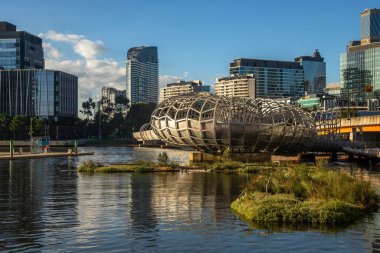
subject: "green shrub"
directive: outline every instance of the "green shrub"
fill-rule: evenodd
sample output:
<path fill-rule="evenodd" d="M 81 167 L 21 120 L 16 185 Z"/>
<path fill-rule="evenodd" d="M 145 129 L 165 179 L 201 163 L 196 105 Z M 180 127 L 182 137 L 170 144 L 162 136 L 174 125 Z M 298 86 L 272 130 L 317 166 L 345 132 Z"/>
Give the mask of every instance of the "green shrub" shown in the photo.
<path fill-rule="evenodd" d="M 362 210 L 357 206 L 337 200 L 323 201 L 301 201 L 291 195 L 283 194 L 271 195 L 273 194 L 254 193 L 239 198 L 231 204 L 231 208 L 246 219 L 259 223 L 263 223 L 268 224 L 272 223 L 279 224 L 308 224 L 331 225 L 344 225 L 356 219 L 362 214 Z"/>
<path fill-rule="evenodd" d="M 91 160 L 88 160 L 83 162 L 78 165 L 77 170 L 78 172 L 82 172 L 93 173 L 97 166 L 99 165 L 95 163 L 95 162 Z"/>
<path fill-rule="evenodd" d="M 109 173 L 115 173 L 130 172 L 139 173 L 150 172 L 154 170 L 154 167 L 150 167 L 143 164 L 123 164 L 119 165 L 112 165 L 99 167 L 94 170 L 94 172 Z"/>
<path fill-rule="evenodd" d="M 226 160 L 230 160 L 231 158 L 231 154 L 230 149 L 228 146 L 223 152 L 222 157 Z"/>
<path fill-rule="evenodd" d="M 157 160 L 158 160 L 158 164 L 161 166 L 167 166 L 169 163 L 169 158 L 166 152 L 162 152 L 164 153 L 159 153 Z"/>
<path fill-rule="evenodd" d="M 243 163 L 235 161 L 219 161 L 221 162 L 216 162 L 212 164 L 209 165 L 211 170 L 217 171 L 230 170 L 236 170 L 243 167 L 244 165 Z"/>
<path fill-rule="evenodd" d="M 307 223 L 329 225 L 338 225 L 348 223 L 356 219 L 365 211 L 377 208 L 379 203 L 379 196 L 369 182 L 364 180 L 355 178 L 342 171 L 326 167 L 326 164 L 320 163 L 315 166 L 307 166 L 303 164 L 290 168 L 282 168 L 267 170 L 262 170 L 252 176 L 250 180 L 245 187 L 246 195 L 242 196 L 232 203 L 231 208 L 251 221 L 268 223 L 284 223 L 288 224 Z"/>

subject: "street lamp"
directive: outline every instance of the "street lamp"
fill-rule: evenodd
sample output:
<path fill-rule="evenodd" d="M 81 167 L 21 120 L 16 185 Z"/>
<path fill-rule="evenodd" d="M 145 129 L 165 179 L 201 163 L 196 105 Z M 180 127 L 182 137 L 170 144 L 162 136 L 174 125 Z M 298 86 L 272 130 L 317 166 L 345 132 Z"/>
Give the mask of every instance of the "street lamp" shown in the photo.
<path fill-rule="evenodd" d="M 347 120 L 350 120 L 350 90 L 347 84 L 347 111 L 348 117 L 347 115 Z"/>

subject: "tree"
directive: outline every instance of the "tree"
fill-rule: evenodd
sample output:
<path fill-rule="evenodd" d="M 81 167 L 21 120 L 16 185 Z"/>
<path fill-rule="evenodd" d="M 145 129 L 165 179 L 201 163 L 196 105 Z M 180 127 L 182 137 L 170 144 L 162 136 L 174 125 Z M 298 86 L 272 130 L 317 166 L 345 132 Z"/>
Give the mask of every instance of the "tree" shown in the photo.
<path fill-rule="evenodd" d="M 42 128 L 44 124 L 44 122 L 41 118 L 37 117 L 32 117 L 31 119 L 30 117 L 31 123 L 29 127 L 29 133 L 31 136 L 34 135 L 39 132 Z"/>
<path fill-rule="evenodd" d="M 132 133 L 139 130 L 143 124 L 151 122 L 150 121 L 151 115 L 155 108 L 156 108 L 156 104 L 154 103 L 138 103 L 140 104 L 135 104 L 131 106 L 127 116 L 126 119 L 126 130 L 129 135 L 129 137 L 132 141 Z"/>
<path fill-rule="evenodd" d="M 91 121 L 91 117 L 95 116 L 94 115 L 95 103 L 92 99 L 93 98 L 90 98 L 86 101 L 82 102 L 82 110 L 79 111 L 86 116 L 85 126 L 86 124 L 84 135 L 87 137 L 88 134 L 87 129 L 90 129 L 93 122 Z M 91 135 L 91 130 L 90 133 Z"/>
<path fill-rule="evenodd" d="M 129 103 L 130 103 L 129 99 L 125 96 L 124 95 L 120 95 L 115 97 L 115 108 L 116 112 L 122 112 L 128 110 L 130 107 Z"/>
<path fill-rule="evenodd" d="M 92 98 L 89 98 L 87 101 L 83 102 L 82 103 L 82 110 L 80 110 L 81 113 L 85 115 L 88 119 L 93 116 L 94 116 L 93 110 L 95 109 L 95 105 L 96 105 Z"/>
<path fill-rule="evenodd" d="M 162 152 L 164 153 L 159 153 L 157 160 L 158 160 L 158 164 L 161 166 L 166 166 L 168 165 L 170 161 L 169 160 L 169 156 L 168 158 L 167 152 Z"/>
<path fill-rule="evenodd" d="M 8 129 L 8 119 L 6 115 L 2 114 L 0 114 L 0 131 L 2 134 L 2 139 L 5 139 L 5 134 Z"/>
<path fill-rule="evenodd" d="M 16 132 L 18 133 L 19 137 L 20 140 L 27 130 L 28 126 L 28 122 L 27 117 L 20 115 L 15 115 L 11 120 L 9 127 L 9 128 L 13 133 L 13 137 L 16 138 Z"/>

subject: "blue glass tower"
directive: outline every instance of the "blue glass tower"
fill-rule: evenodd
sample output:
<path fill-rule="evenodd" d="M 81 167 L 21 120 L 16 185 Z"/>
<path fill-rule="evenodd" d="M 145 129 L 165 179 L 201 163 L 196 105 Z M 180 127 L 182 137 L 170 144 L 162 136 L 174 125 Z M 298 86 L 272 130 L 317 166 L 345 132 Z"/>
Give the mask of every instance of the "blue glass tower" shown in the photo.
<path fill-rule="evenodd" d="M 302 66 L 298 62 L 269 60 L 251 59 L 239 58 L 230 63 L 230 76 L 253 74 L 255 81 L 255 93 L 257 98 L 269 98 L 273 99 L 278 98 L 301 97 L 304 93 L 304 71 Z"/>
<path fill-rule="evenodd" d="M 159 69 L 157 47 L 146 47 L 142 46 L 140 47 L 136 47 L 129 49 L 127 54 L 126 71 L 127 80 L 126 87 L 126 94 L 131 104 L 142 103 L 158 103 L 159 78 L 158 80 Z"/>
<path fill-rule="evenodd" d="M 295 61 L 299 63 L 303 67 L 304 71 L 305 83 L 305 91 L 309 94 L 316 94 L 321 93 L 326 86 L 326 64 L 323 57 L 322 58 L 317 48 L 312 56 L 301 56 L 296 58 Z"/>
<path fill-rule="evenodd" d="M 41 38 L 26 32 L 22 31 L 16 31 L 16 26 L 7 22 L 2 21 L 0 24 L 0 69 L 44 69 L 44 57 L 42 44 L 42 40 Z"/>
<path fill-rule="evenodd" d="M 366 9 L 361 14 L 361 41 L 351 41 L 347 47 L 347 52 L 341 54 L 340 59 L 340 73 L 342 98 L 356 104 L 366 103 L 367 99 L 375 98 L 380 99 L 380 26 L 380 9 Z"/>
<path fill-rule="evenodd" d="M 372 42 L 373 41 L 380 40 L 380 9 L 365 9 L 361 14 L 361 40 L 364 41 Z"/>

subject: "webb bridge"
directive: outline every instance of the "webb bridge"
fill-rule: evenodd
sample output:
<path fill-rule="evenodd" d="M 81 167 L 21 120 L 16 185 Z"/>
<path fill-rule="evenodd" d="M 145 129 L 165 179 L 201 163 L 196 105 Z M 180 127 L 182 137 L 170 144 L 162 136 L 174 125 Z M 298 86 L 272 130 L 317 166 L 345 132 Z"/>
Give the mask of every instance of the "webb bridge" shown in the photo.
<path fill-rule="evenodd" d="M 187 94 L 170 98 L 160 103 L 151 115 L 151 121 L 141 127 L 140 131 L 133 133 L 134 138 L 138 141 L 145 143 L 155 141 L 160 141 L 168 145 L 191 148 L 205 153 L 218 154 L 222 153 L 227 149 L 232 153 L 264 153 L 290 155 L 303 153 L 308 151 L 315 152 L 327 152 L 331 153 L 342 152 L 364 156 L 379 157 L 377 150 L 366 151 L 364 142 L 352 140 L 351 131 L 347 136 L 347 131 L 355 124 L 355 120 L 350 121 L 350 125 L 342 121 L 339 107 L 310 113 L 299 108 L 280 101 L 269 99 L 218 96 L 205 93 L 198 94 Z M 363 124 L 356 119 L 357 129 L 363 129 Z M 376 128 L 374 124 L 365 127 L 372 130 Z"/>

